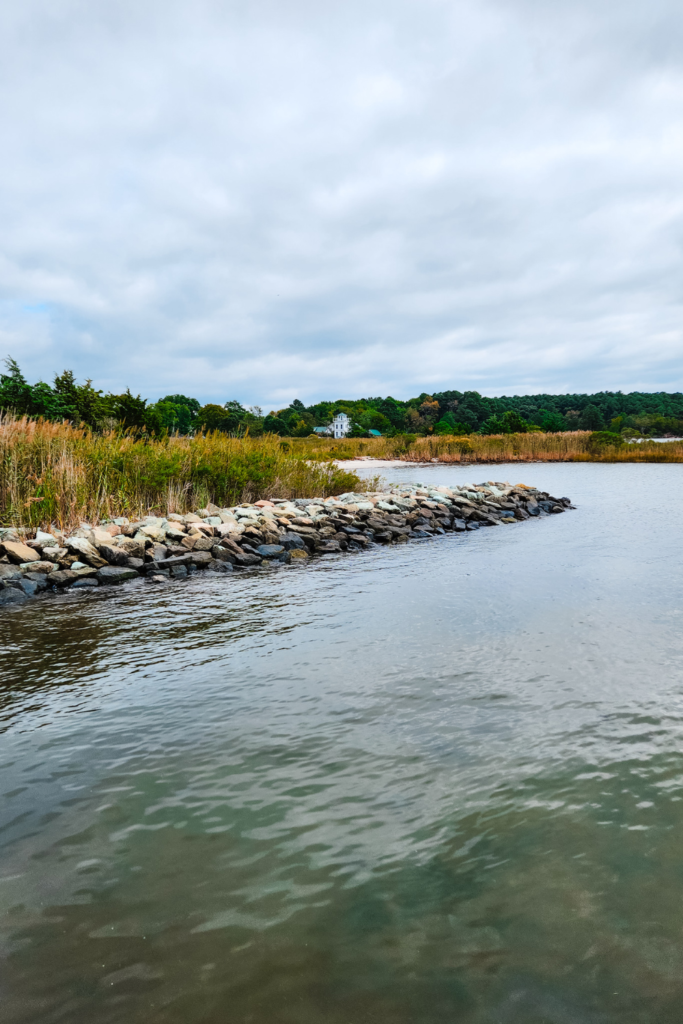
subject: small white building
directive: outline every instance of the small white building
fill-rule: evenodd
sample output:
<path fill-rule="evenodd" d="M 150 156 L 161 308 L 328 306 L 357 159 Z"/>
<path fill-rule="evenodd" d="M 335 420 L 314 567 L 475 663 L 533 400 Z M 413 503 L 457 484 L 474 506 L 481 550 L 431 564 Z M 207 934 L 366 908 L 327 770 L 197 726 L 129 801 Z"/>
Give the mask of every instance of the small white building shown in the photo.
<path fill-rule="evenodd" d="M 351 422 L 346 413 L 339 413 L 334 416 L 332 425 L 333 431 L 333 436 L 337 439 L 345 437 L 351 431 Z"/>

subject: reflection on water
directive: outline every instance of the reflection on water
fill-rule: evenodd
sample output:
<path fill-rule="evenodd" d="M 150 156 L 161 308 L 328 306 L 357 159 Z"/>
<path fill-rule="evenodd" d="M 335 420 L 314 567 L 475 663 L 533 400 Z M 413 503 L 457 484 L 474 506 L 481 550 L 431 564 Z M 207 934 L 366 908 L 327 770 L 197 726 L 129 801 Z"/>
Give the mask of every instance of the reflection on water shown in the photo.
<path fill-rule="evenodd" d="M 578 511 L 534 522 L 265 572 L 173 582 L 158 589 L 139 583 L 114 591 L 74 594 L 6 612 L 0 619 L 0 793 L 2 798 L 0 892 L 4 1021 L 181 1024 L 347 1022 L 556 1024 L 678 1022 L 683 991 L 683 679 L 678 466 L 537 466 L 495 468 L 496 479 L 523 478 L 576 500 Z M 472 471 L 437 466 L 403 472 L 403 479 L 470 479 Z"/>

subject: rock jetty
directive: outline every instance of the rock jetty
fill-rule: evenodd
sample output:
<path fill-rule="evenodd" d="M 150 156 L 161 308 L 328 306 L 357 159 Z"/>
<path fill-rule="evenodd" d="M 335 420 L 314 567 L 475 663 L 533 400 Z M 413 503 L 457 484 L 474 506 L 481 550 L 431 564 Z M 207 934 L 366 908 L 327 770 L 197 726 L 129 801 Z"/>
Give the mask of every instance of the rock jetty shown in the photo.
<path fill-rule="evenodd" d="M 55 528 L 47 532 L 0 526 L 0 605 L 19 604 L 40 593 L 115 584 L 143 576 L 151 582 L 184 577 L 199 570 L 226 573 L 257 566 L 295 563 L 312 557 L 366 549 L 377 544 L 395 544 L 431 538 L 450 532 L 464 532 L 523 521 L 536 516 L 561 513 L 572 506 L 569 498 L 556 498 L 532 487 L 490 481 L 484 484 L 452 487 L 410 484 L 375 493 L 346 493 L 334 498 L 259 501 L 222 509 L 212 504 L 194 513 L 145 518 L 135 522 L 122 517 L 93 526 L 85 523 L 67 535 Z"/>

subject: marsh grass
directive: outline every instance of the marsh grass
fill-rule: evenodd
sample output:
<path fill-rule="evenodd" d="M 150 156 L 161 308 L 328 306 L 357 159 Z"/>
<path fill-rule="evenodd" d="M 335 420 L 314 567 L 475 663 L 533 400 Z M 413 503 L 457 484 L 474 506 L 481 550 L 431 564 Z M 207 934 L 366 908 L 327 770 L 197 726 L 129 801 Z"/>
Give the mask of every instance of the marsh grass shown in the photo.
<path fill-rule="evenodd" d="M 213 502 L 220 506 L 264 498 L 325 496 L 349 490 L 362 490 L 365 486 L 355 474 L 344 471 L 329 461 L 310 461 L 272 435 L 256 439 L 230 437 L 218 432 L 195 438 L 177 437 L 153 440 L 113 431 L 97 434 L 70 425 L 0 415 L 0 525 L 73 527 L 82 521 L 93 523 L 108 517 L 187 512 Z"/>
<path fill-rule="evenodd" d="M 308 452 L 308 459 L 334 459 L 345 460 L 366 456 L 415 462 L 478 463 L 553 461 L 632 462 L 683 462 L 683 442 L 629 444 L 597 447 L 591 444 L 591 431 L 551 433 L 532 432 L 527 434 L 414 437 L 399 436 L 392 438 L 354 439 L 286 439 L 291 451 Z"/>

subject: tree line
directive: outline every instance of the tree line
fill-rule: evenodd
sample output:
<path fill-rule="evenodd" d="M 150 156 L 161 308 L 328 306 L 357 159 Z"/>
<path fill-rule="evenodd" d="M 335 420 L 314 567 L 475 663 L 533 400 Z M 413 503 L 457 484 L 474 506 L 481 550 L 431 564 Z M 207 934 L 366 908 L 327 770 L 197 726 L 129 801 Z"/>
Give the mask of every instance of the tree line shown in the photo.
<path fill-rule="evenodd" d="M 168 395 L 152 403 L 128 390 L 119 395 L 95 389 L 91 379 L 79 384 L 70 369 L 56 375 L 51 385 L 41 381 L 29 385 L 15 359 L 6 359 L 6 372 L 0 375 L 0 409 L 22 415 L 85 424 L 95 430 L 114 427 L 133 428 L 154 436 L 166 433 L 192 434 L 215 429 L 230 434 L 258 436 L 264 433 L 275 433 L 281 436 L 304 437 L 329 424 L 336 413 L 346 412 L 352 423 L 351 436 L 363 437 L 373 430 L 385 435 L 504 434 L 534 431 L 557 432 L 580 430 L 607 431 L 632 436 L 683 436 L 683 394 L 662 392 L 601 392 L 593 394 L 538 395 L 487 397 L 475 391 L 442 391 L 402 400 L 386 397 L 325 401 L 306 406 L 298 398 L 285 408 L 264 414 L 258 406 L 245 407 L 235 400 L 201 405 L 200 400 L 180 394 Z"/>

